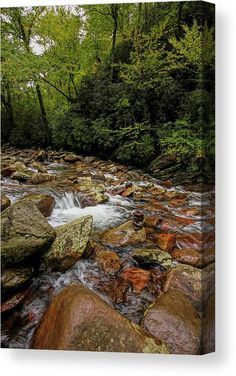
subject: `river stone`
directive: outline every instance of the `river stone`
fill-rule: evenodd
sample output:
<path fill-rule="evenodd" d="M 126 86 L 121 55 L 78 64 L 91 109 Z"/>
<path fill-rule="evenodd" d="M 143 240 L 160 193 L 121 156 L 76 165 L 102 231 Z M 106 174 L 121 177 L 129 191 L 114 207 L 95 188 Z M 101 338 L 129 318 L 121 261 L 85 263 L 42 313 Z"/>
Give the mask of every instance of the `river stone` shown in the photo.
<path fill-rule="evenodd" d="M 201 321 L 196 310 L 192 305 L 189 300 L 181 291 L 175 289 L 171 289 L 159 296 L 155 302 L 146 310 L 142 322 L 142 327 L 147 331 L 165 343 L 172 354 L 199 354 L 200 350 L 201 326 Z"/>
<path fill-rule="evenodd" d="M 139 249 L 135 251 L 135 252 L 131 254 L 132 258 L 136 260 L 138 263 L 143 264 L 151 264 L 156 263 L 166 269 L 169 269 L 172 265 L 172 258 L 170 254 L 157 248 L 155 249 L 151 249 L 145 248 L 143 249 Z"/>
<path fill-rule="evenodd" d="M 148 287 L 148 283 L 150 280 L 151 276 L 151 272 L 140 268 L 134 267 L 127 267 L 120 275 L 120 277 L 126 281 L 131 282 L 132 286 L 134 292 L 139 294 L 144 288 Z"/>
<path fill-rule="evenodd" d="M 32 161 L 32 166 L 33 168 L 38 170 L 38 172 L 45 173 L 47 173 L 47 170 L 45 166 L 43 166 L 43 164 L 39 162 L 34 161 L 33 163 Z"/>
<path fill-rule="evenodd" d="M 26 182 L 30 179 L 31 175 L 27 172 L 15 171 L 13 174 L 12 172 L 11 179 L 16 180 L 20 182 Z"/>
<path fill-rule="evenodd" d="M 1 257 L 2 267 L 4 268 L 23 261 L 29 256 L 36 254 L 41 254 L 48 249 L 55 238 L 55 231 L 48 223 L 45 218 L 38 209 L 34 203 L 25 201 L 21 202 L 20 201 L 15 203 L 5 210 L 1 215 L 1 236 L 2 240 Z"/>
<path fill-rule="evenodd" d="M 33 268 L 28 268 L 22 267 L 20 268 L 12 268 L 3 270 L 1 274 L 1 282 L 2 294 L 9 293 L 7 292 L 13 291 L 19 288 L 27 282 L 32 276 L 33 272 Z"/>
<path fill-rule="evenodd" d="M 175 248 L 171 253 L 172 258 L 181 263 L 193 266 L 198 266 L 201 262 L 201 255 L 197 250 L 191 249 L 179 249 Z"/>
<path fill-rule="evenodd" d="M 79 260 L 83 254 L 87 246 L 92 227 L 93 220 L 93 216 L 83 216 L 68 223 L 63 225 L 56 228 L 56 239 L 49 250 L 44 254 L 44 259 L 47 266 L 54 270 L 63 271 L 69 268 L 75 264 Z"/>
<path fill-rule="evenodd" d="M 11 205 L 11 202 L 9 198 L 5 195 L 1 195 L 1 212 L 7 208 Z"/>
<path fill-rule="evenodd" d="M 163 291 L 168 291 L 171 287 L 177 289 L 183 292 L 190 300 L 195 307 L 200 311 L 202 310 L 202 271 L 192 266 L 188 265 L 181 264 L 169 269 L 165 275 L 164 280 L 163 287 Z"/>
<path fill-rule="evenodd" d="M 171 252 L 175 246 L 176 244 L 176 239 L 175 235 L 167 233 L 162 233 L 160 234 L 156 234 L 153 236 L 153 240 L 154 240 L 158 247 L 167 252 Z"/>
<path fill-rule="evenodd" d="M 166 346 L 162 343 L 146 333 L 137 325 L 127 320 L 126 318 L 111 307 L 93 292 L 84 286 L 74 284 L 61 291 L 58 295 L 54 297 L 35 333 L 32 344 L 32 348 L 37 349 L 51 349 L 66 350 L 89 351 L 122 352 L 161 353 L 168 353 Z"/>
<path fill-rule="evenodd" d="M 45 217 L 49 217 L 51 214 L 53 210 L 55 203 L 55 199 L 51 196 L 46 194 L 38 193 L 32 193 L 22 198 L 21 201 L 30 201 L 36 204 L 36 205 L 39 210 Z"/>
<path fill-rule="evenodd" d="M 5 301 L 3 302 L 1 302 L 1 313 L 4 313 L 10 311 L 14 308 L 18 306 L 23 303 L 24 299 L 26 298 L 29 293 L 29 289 L 26 289 L 26 290 L 18 292 Z"/>
<path fill-rule="evenodd" d="M 46 173 L 36 172 L 38 173 L 33 173 L 28 182 L 31 184 L 40 184 L 44 182 L 50 181 L 56 179 L 56 175 L 51 174 L 47 173 Z"/>
<path fill-rule="evenodd" d="M 103 233 L 101 240 L 105 243 L 112 246 L 123 246 L 145 242 L 146 239 L 146 235 L 144 227 L 138 230 L 134 230 L 133 222 L 132 220 L 126 222 L 115 228 L 107 230 Z"/>

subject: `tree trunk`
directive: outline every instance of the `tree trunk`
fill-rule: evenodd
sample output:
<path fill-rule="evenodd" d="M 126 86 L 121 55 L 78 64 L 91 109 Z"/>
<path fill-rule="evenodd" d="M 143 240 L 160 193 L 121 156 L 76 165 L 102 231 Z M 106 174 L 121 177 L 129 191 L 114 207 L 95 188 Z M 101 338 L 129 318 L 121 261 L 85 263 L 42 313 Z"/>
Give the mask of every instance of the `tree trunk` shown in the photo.
<path fill-rule="evenodd" d="M 111 7 L 111 12 L 113 20 L 113 28 L 112 39 L 111 56 L 110 60 L 111 68 L 111 79 L 115 78 L 114 77 L 114 68 L 115 56 L 116 38 L 118 26 L 118 10 L 119 5 L 117 4 L 112 4 Z"/>
<path fill-rule="evenodd" d="M 48 122 L 45 108 L 41 91 L 40 86 L 37 82 L 36 86 L 36 90 L 39 102 L 41 113 L 44 131 L 43 145 L 45 146 L 50 144 L 51 142 L 51 135 Z"/>

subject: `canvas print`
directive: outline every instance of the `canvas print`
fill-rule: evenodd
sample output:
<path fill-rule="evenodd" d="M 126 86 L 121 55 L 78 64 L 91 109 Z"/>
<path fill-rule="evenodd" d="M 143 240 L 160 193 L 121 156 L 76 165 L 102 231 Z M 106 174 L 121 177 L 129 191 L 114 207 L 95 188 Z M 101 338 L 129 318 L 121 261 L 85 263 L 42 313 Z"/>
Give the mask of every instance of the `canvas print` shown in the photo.
<path fill-rule="evenodd" d="M 201 1 L 118 3 L 105 4 L 98 0 L 97 4 L 3 8 L 1 12 L 1 308 L 1 348 L 196 355 L 215 351 L 214 304 L 215 300 L 214 189 L 215 47 L 215 9 L 213 4 Z"/>

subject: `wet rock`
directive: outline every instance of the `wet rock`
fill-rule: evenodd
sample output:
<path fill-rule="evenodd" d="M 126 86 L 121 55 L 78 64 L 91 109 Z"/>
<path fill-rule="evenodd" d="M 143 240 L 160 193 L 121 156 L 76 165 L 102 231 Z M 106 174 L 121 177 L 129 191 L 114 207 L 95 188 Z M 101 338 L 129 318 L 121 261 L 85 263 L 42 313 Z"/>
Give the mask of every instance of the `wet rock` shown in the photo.
<path fill-rule="evenodd" d="M 22 267 L 20 268 L 16 268 L 6 269 L 2 271 L 1 276 L 1 281 L 2 295 L 6 295 L 5 294 L 10 292 L 16 290 L 22 286 L 28 281 L 29 281 L 32 276 L 33 272 L 33 268 L 26 268 Z"/>
<path fill-rule="evenodd" d="M 139 293 L 146 287 L 147 287 L 151 276 L 151 272 L 140 268 L 134 267 L 127 267 L 120 275 L 124 280 L 128 281 L 132 284 L 133 290 L 134 292 Z"/>
<path fill-rule="evenodd" d="M 166 269 L 170 268 L 172 264 L 172 259 L 171 255 L 167 252 L 163 251 L 159 249 L 153 249 L 145 248 L 143 249 L 139 249 L 137 250 L 133 253 L 131 255 L 138 263 L 143 264 L 155 264 L 155 263 L 161 266 Z"/>
<path fill-rule="evenodd" d="M 27 181 L 31 184 L 41 184 L 41 183 L 53 180 L 57 178 L 56 175 L 46 173 L 36 172 L 38 173 L 33 173 L 29 180 Z"/>
<path fill-rule="evenodd" d="M 204 250 L 202 254 L 202 262 L 203 266 L 206 266 L 210 264 L 215 262 L 215 249 L 213 248 L 205 250 Z"/>
<path fill-rule="evenodd" d="M 215 294 L 213 293 L 208 300 L 206 307 L 204 311 L 202 322 L 202 345 L 201 352 L 204 354 L 210 353 L 215 351 Z"/>
<path fill-rule="evenodd" d="M 205 309 L 205 307 L 211 295 L 213 295 L 215 292 L 215 263 L 211 263 L 206 267 L 202 269 L 202 301 L 203 309 Z"/>
<path fill-rule="evenodd" d="M 133 185 L 132 186 L 127 188 L 127 189 L 120 194 L 124 197 L 129 197 L 133 195 L 133 194 L 137 189 L 137 187 Z"/>
<path fill-rule="evenodd" d="M 143 211 L 139 210 L 134 210 L 133 213 L 133 219 L 132 217 L 134 229 L 137 230 L 141 228 L 142 228 L 144 221 L 144 215 Z"/>
<path fill-rule="evenodd" d="M 181 263 L 193 266 L 198 266 L 201 260 L 201 255 L 196 250 L 188 249 L 179 249 L 175 248 L 171 253 L 172 258 Z"/>
<path fill-rule="evenodd" d="M 158 247 L 165 251 L 170 252 L 172 251 L 176 244 L 176 240 L 175 235 L 171 234 L 168 234 L 163 233 L 159 234 L 155 234 L 153 238 Z"/>
<path fill-rule="evenodd" d="M 102 193 L 93 191 L 81 196 L 81 203 L 82 207 L 93 206 L 105 203 L 106 202 L 109 200 L 109 197 L 106 195 Z"/>
<path fill-rule="evenodd" d="M 1 312 L 2 314 L 9 311 L 23 303 L 24 299 L 26 298 L 29 293 L 29 289 L 19 292 L 11 297 L 7 300 L 1 303 Z"/>
<path fill-rule="evenodd" d="M 154 229 L 158 229 L 162 223 L 163 222 L 161 218 L 160 217 L 152 216 L 147 216 L 149 217 L 145 217 L 144 221 L 144 225 L 145 227 L 149 227 Z"/>
<path fill-rule="evenodd" d="M 102 268 L 106 274 L 110 274 L 117 273 L 119 270 L 121 266 L 121 261 L 118 255 L 113 251 L 111 251 L 107 249 L 101 245 L 93 241 L 89 242 L 90 249 L 92 249 L 93 254 L 94 258 L 99 264 Z"/>
<path fill-rule="evenodd" d="M 124 246 L 134 244 L 143 243 L 146 239 L 146 234 L 144 228 L 138 229 L 140 230 L 135 230 L 132 220 L 126 222 L 115 228 L 105 231 L 102 236 L 101 240 L 105 243 L 112 246 Z"/>
<path fill-rule="evenodd" d="M 28 181 L 30 179 L 31 175 L 28 173 L 17 171 L 13 173 L 12 172 L 11 179 L 16 180 L 23 183 Z"/>
<path fill-rule="evenodd" d="M 74 220 L 64 225 L 60 226 L 56 228 L 56 239 L 49 250 L 44 254 L 43 258 L 47 266 L 54 270 L 64 271 L 72 266 L 80 259 L 84 252 L 87 246 L 92 227 L 93 220 L 93 216 L 84 216 Z"/>
<path fill-rule="evenodd" d="M 15 171 L 15 168 L 11 165 L 7 166 L 5 166 L 5 167 L 1 169 L 1 175 L 4 177 L 8 177 L 12 175 Z"/>
<path fill-rule="evenodd" d="M 43 150 L 39 150 L 41 151 L 38 151 L 34 157 L 35 160 L 41 162 L 42 162 L 46 161 L 48 156 L 47 157 L 47 152 Z"/>
<path fill-rule="evenodd" d="M 73 163 L 81 159 L 80 158 L 80 157 L 75 154 L 66 154 L 64 157 L 64 161 L 69 163 Z"/>
<path fill-rule="evenodd" d="M 200 311 L 202 310 L 202 275 L 201 270 L 189 265 L 180 265 L 180 264 L 168 270 L 164 277 L 163 290 L 164 292 L 174 288 L 183 292 L 189 299 L 195 307 Z"/>
<path fill-rule="evenodd" d="M 19 262 L 23 261 L 30 256 L 41 254 L 48 249 L 55 238 L 55 230 L 50 226 L 45 218 L 38 209 L 34 203 L 25 201 L 23 202 L 17 202 L 13 204 L 1 214 L 1 235 L 2 239 L 1 256 L 2 267 L 4 268 Z"/>
<path fill-rule="evenodd" d="M 55 199 L 51 196 L 45 194 L 37 193 L 33 193 L 23 197 L 20 201 L 30 201 L 36 204 L 36 205 L 39 210 L 45 217 L 49 217 L 51 214 L 53 210 L 55 203 Z"/>
<path fill-rule="evenodd" d="M 137 352 L 168 353 L 164 344 L 157 340 L 155 341 L 152 336 L 147 335 L 140 327 L 132 323 L 102 300 L 93 292 L 81 285 L 72 285 L 63 290 L 56 296 L 53 299 L 40 324 L 36 331 L 32 344 L 32 348 L 37 349 L 55 349 L 68 350 L 91 351 L 122 352 Z"/>
<path fill-rule="evenodd" d="M 1 195 L 1 212 L 7 208 L 11 205 L 11 200 L 5 195 Z"/>
<path fill-rule="evenodd" d="M 33 168 L 38 170 L 38 172 L 45 173 L 47 173 L 47 169 L 44 167 L 42 163 L 34 161 L 32 164 L 32 166 Z"/>
<path fill-rule="evenodd" d="M 171 289 L 159 296 L 155 302 L 146 311 L 142 323 L 142 327 L 147 331 L 165 343 L 172 354 L 199 354 L 200 349 L 201 321 L 196 310 L 185 295 L 180 291 L 175 289 Z"/>

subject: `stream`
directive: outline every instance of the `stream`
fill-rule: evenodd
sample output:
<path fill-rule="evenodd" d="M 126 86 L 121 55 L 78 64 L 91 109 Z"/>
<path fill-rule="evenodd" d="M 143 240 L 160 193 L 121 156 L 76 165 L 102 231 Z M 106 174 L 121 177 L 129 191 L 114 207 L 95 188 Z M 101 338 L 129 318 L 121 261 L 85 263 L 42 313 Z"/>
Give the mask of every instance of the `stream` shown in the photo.
<path fill-rule="evenodd" d="M 176 234 L 176 248 L 183 249 L 187 248 L 196 249 L 199 253 L 203 249 L 214 248 L 214 192 L 210 190 L 204 193 L 195 191 L 193 187 L 189 188 L 180 186 L 167 188 L 163 186 L 161 182 L 140 170 L 129 169 L 111 162 L 105 162 L 97 159 L 86 163 L 85 175 L 105 186 L 105 193 L 109 199 L 106 203 L 83 207 L 82 194 L 74 189 L 74 180 L 79 179 L 84 163 L 58 163 L 50 161 L 42 162 L 48 173 L 57 175 L 57 179 L 46 183 L 31 185 L 13 180 L 8 177 L 2 178 L 1 183 L 2 193 L 8 196 L 12 203 L 31 192 L 47 193 L 55 198 L 55 205 L 51 215 L 47 220 L 54 227 L 67 223 L 74 219 L 87 215 L 93 215 L 93 228 L 91 238 L 97 241 L 104 230 L 115 227 L 131 218 L 134 210 L 142 210 L 146 216 L 157 216 L 162 218 L 161 230 Z M 2 321 L 2 347 L 17 348 L 29 348 L 34 331 L 50 301 L 52 297 L 65 287 L 73 283 L 81 283 L 97 293 L 100 297 L 133 322 L 140 323 L 145 309 L 154 301 L 160 290 L 158 283 L 158 277 L 153 289 L 144 289 L 137 295 L 130 286 L 123 293 L 124 298 L 113 298 L 116 287 L 120 292 L 119 278 L 105 274 L 98 263 L 93 258 L 81 258 L 73 267 L 63 273 L 40 269 L 31 282 L 29 287 L 30 291 L 23 303 L 13 314 Z M 138 266 L 135 260 L 130 257 L 130 253 L 134 250 L 136 246 L 127 246 L 114 249 L 122 261 L 122 271 L 131 266 Z M 125 198 L 115 192 L 115 187 L 128 182 L 137 187 L 137 194 Z M 164 188 L 166 197 L 158 199 L 155 192 Z M 151 268 L 157 276 L 164 272 L 161 268 L 155 265 Z M 150 246 L 152 240 L 148 240 L 138 248 Z M 24 161 L 20 156 L 16 156 L 17 160 Z M 28 162 L 29 168 L 35 169 Z M 173 265 L 178 262 L 174 260 Z"/>

